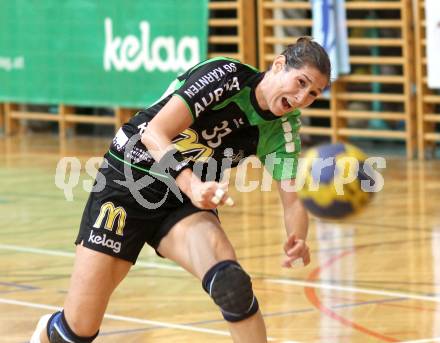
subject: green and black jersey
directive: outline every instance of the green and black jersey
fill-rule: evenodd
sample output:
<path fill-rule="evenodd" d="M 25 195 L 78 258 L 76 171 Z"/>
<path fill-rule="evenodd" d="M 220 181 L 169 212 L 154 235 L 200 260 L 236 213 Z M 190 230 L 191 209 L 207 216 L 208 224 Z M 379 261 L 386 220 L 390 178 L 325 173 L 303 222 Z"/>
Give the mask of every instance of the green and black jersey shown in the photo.
<path fill-rule="evenodd" d="M 116 160 L 120 163 L 130 163 L 133 169 L 148 172 L 154 161 L 142 143 L 138 141 L 134 144 L 128 144 L 131 137 L 142 132 L 149 122 L 173 96 L 178 96 L 185 102 L 193 117 L 192 125 L 173 139 L 174 146 L 188 159 L 195 163 L 208 163 L 212 158 L 220 165 L 227 159 L 232 168 L 245 158 L 256 154 L 276 180 L 296 178 L 297 159 L 300 149 L 299 129 L 300 125 L 300 111 L 296 110 L 280 118 L 267 111 L 263 111 L 258 105 L 255 94 L 255 88 L 265 75 L 252 67 L 229 58 L 215 58 L 200 63 L 180 76 L 172 83 L 161 99 L 151 106 L 141 111 L 120 129 L 113 140 L 108 156 L 112 160 Z"/>

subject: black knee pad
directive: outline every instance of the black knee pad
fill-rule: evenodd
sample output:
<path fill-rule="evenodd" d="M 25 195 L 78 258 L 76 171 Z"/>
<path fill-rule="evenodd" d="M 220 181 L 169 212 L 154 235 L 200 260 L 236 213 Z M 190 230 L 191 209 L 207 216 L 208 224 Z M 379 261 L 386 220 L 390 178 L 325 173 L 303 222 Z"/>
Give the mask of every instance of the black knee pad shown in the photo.
<path fill-rule="evenodd" d="M 82 337 L 78 336 L 72 331 L 67 322 L 64 315 L 63 310 L 52 315 L 48 322 L 47 331 L 50 343 L 91 343 L 98 335 L 98 331 L 94 336 L 90 337 Z"/>
<path fill-rule="evenodd" d="M 202 281 L 204 290 L 211 296 L 214 301 L 220 308 L 225 320 L 232 322 L 240 321 L 249 317 L 256 313 L 259 307 L 258 302 L 253 293 L 251 280 L 249 276 L 236 261 L 227 260 L 219 262 L 215 265 L 207 272 Z"/>

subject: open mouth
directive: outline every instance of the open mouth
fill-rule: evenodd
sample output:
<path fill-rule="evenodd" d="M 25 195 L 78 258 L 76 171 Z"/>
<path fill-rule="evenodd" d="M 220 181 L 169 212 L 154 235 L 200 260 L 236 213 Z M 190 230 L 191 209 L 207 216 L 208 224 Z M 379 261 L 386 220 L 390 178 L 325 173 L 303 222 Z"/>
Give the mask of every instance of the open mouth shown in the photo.
<path fill-rule="evenodd" d="M 287 111 L 292 109 L 293 107 L 293 106 L 289 101 L 287 98 L 283 97 L 282 99 L 283 109 Z"/>

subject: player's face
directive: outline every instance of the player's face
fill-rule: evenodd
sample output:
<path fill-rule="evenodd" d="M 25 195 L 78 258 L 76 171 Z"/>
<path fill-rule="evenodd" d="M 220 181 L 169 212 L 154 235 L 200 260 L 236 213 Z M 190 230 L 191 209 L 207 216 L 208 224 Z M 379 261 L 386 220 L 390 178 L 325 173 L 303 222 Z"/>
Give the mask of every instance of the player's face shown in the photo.
<path fill-rule="evenodd" d="M 279 64 L 275 62 L 272 71 L 272 75 L 269 89 L 267 89 L 264 96 L 266 101 L 267 107 L 271 112 L 277 116 L 281 116 L 297 108 L 299 109 L 309 107 L 326 87 L 328 83 L 327 77 L 314 67 L 306 65 L 299 69 L 291 68 L 286 69 L 283 58 Z"/>

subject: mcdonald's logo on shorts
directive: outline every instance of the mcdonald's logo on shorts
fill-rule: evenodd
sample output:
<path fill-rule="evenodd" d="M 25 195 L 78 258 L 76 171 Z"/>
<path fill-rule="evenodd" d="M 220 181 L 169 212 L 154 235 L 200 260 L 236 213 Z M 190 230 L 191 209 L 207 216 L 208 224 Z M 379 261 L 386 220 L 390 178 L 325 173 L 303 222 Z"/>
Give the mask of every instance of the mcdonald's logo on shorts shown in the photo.
<path fill-rule="evenodd" d="M 102 222 L 106 217 L 104 228 L 110 231 L 114 231 L 114 226 L 117 218 L 117 226 L 115 231 L 117 235 L 123 236 L 123 232 L 125 225 L 126 216 L 126 212 L 124 208 L 120 206 L 116 208 L 112 202 L 106 202 L 101 206 L 99 215 L 95 222 L 93 226 L 95 228 L 101 228 Z"/>

